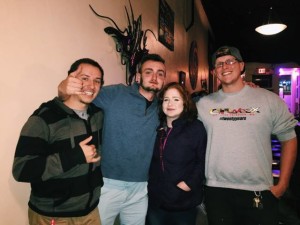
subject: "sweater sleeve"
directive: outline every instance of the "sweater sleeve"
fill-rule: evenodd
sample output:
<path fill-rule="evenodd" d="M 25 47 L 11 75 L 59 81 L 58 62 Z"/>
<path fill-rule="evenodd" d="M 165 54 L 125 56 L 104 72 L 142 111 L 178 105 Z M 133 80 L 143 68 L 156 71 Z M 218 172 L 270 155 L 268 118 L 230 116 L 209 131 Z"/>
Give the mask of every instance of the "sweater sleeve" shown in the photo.
<path fill-rule="evenodd" d="M 272 114 L 273 129 L 272 134 L 276 135 L 279 140 L 282 141 L 290 140 L 296 136 L 294 129 L 298 122 L 294 117 L 289 111 L 287 106 L 284 101 L 279 98 L 276 95 L 276 99 L 273 99 L 270 104 L 271 104 L 275 107 L 271 108 L 273 109 Z"/>
<path fill-rule="evenodd" d="M 72 157 L 68 157 L 66 154 L 63 158 L 70 158 L 67 164 L 63 166 L 62 164 L 61 155 L 57 152 L 50 152 L 49 141 L 49 128 L 46 123 L 43 119 L 37 116 L 31 116 L 22 128 L 20 136 L 18 141 L 14 158 L 13 167 L 13 175 L 16 180 L 22 182 L 37 182 L 43 180 L 47 180 L 51 178 L 59 175 L 70 169 L 75 165 L 80 162 L 83 163 L 82 151 L 72 151 Z M 78 162 L 74 162 L 77 160 Z"/>

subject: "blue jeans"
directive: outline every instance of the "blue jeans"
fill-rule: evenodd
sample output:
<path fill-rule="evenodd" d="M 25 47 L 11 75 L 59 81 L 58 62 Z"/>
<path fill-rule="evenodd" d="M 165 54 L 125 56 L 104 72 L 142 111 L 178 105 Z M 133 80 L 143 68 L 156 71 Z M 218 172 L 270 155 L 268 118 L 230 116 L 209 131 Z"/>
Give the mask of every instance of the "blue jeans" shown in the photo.
<path fill-rule="evenodd" d="M 147 209 L 148 204 L 147 187 L 147 182 L 129 182 L 117 180 L 112 179 L 104 178 L 104 185 L 101 189 L 101 193 L 99 207 L 101 222 L 102 225 L 113 225 L 116 217 L 119 213 L 120 216 L 120 223 L 123 225 L 144 225 Z"/>
<path fill-rule="evenodd" d="M 147 215 L 146 224 L 149 225 L 195 225 L 196 223 L 197 212 L 197 208 L 195 207 L 191 209 L 183 211 L 168 211 L 158 208 L 149 206 Z"/>

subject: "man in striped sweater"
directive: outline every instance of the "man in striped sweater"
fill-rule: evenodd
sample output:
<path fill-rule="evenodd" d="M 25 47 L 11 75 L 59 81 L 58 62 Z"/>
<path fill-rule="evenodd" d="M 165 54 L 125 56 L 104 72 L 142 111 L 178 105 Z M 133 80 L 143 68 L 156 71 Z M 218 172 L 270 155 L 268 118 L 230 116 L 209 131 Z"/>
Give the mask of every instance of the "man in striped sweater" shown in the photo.
<path fill-rule="evenodd" d="M 78 60 L 72 64 L 68 74 L 79 78 L 84 83 L 82 91 L 86 94 L 75 94 L 70 96 L 63 102 L 56 98 L 41 105 L 29 118 L 21 130 L 21 134 L 17 144 L 13 166 L 13 175 L 16 180 L 20 182 L 27 182 L 31 184 L 31 195 L 30 193 L 28 216 L 30 225 L 63 224 L 73 225 L 77 224 L 94 225 L 101 224 L 99 213 L 97 207 L 100 195 L 100 189 L 103 184 L 100 166 L 100 152 L 103 112 L 92 103 L 103 85 L 103 79 L 104 73 L 102 68 L 96 61 L 86 58 Z"/>

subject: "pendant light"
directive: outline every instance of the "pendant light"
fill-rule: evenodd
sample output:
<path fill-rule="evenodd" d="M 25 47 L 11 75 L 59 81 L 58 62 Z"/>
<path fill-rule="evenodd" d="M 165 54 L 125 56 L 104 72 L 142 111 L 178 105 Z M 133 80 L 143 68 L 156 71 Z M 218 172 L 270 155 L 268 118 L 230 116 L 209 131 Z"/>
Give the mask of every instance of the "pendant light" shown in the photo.
<path fill-rule="evenodd" d="M 279 33 L 285 29 L 287 28 L 287 26 L 281 22 L 276 14 L 273 10 L 271 6 L 270 8 L 267 20 L 266 19 L 266 23 L 260 26 L 255 29 L 258 33 L 265 35 L 273 35 Z"/>

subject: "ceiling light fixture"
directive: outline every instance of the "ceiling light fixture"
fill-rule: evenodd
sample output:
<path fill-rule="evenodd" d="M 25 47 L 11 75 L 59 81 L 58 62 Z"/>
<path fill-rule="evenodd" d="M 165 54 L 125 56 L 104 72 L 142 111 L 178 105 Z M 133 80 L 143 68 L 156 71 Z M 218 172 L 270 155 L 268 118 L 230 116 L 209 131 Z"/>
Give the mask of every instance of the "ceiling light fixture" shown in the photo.
<path fill-rule="evenodd" d="M 275 10 L 274 12 L 271 6 L 270 8 L 267 20 L 264 24 L 260 26 L 255 29 L 258 33 L 265 35 L 273 35 L 279 33 L 285 29 L 287 28 L 287 26 L 281 22 L 275 12 Z"/>

